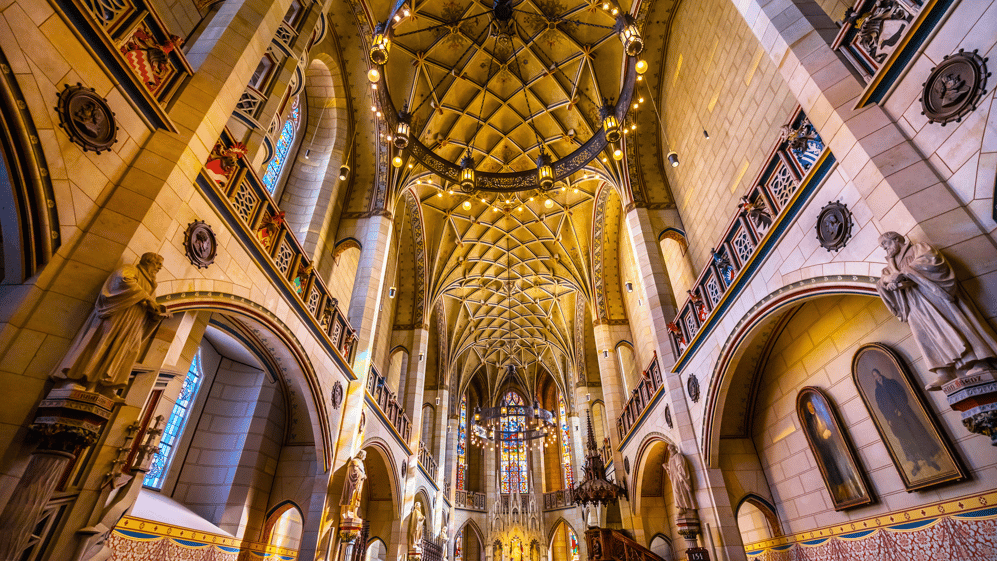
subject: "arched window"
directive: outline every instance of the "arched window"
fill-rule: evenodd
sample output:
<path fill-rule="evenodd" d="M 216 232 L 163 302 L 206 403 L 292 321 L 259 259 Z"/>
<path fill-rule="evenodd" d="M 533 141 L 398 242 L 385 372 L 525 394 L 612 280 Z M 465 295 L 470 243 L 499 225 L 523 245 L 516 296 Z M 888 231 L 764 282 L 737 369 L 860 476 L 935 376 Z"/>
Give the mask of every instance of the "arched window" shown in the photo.
<path fill-rule="evenodd" d="M 569 561 L 579 561 L 579 547 L 577 537 L 573 530 L 569 527 L 567 528 L 569 539 Z"/>
<path fill-rule="evenodd" d="M 560 429 L 561 451 L 561 463 L 563 467 L 564 481 L 565 488 L 573 488 L 573 475 L 571 454 L 570 437 L 565 401 L 562 394 L 558 391 L 558 405 Z"/>
<path fill-rule="evenodd" d="M 269 193 L 273 195 L 287 159 L 290 149 L 294 142 L 300 119 L 300 110 L 297 96 L 292 100 L 292 108 L 283 126 L 274 150 L 274 154 L 262 179 L 263 184 Z"/>
<path fill-rule="evenodd" d="M 528 493 L 528 470 L 526 444 L 523 438 L 523 433 L 526 429 L 526 422 L 525 405 L 522 398 L 514 392 L 510 391 L 503 397 L 502 405 L 503 411 L 500 424 L 501 456 L 501 493 Z"/>
<path fill-rule="evenodd" d="M 146 474 L 143 482 L 145 486 L 161 490 L 178 441 L 190 414 L 194 400 L 203 378 L 203 373 L 201 367 L 201 354 L 199 349 L 192 362 L 177 399 L 162 434 L 158 451 L 154 456 L 149 470 Z"/>
<path fill-rule="evenodd" d="M 454 555 L 453 557 L 454 561 L 464 561 L 463 535 L 464 531 L 462 527 L 457 533 L 454 538 Z"/>
<path fill-rule="evenodd" d="M 467 490 L 467 460 L 466 456 L 467 436 L 467 396 L 465 392 L 461 398 L 459 411 L 457 453 L 457 490 L 462 491 Z"/>
<path fill-rule="evenodd" d="M 300 510 L 295 506 L 288 504 L 283 508 L 279 509 L 270 515 L 267 525 L 267 544 L 288 549 L 297 550 L 300 545 L 302 530 L 302 518 Z"/>

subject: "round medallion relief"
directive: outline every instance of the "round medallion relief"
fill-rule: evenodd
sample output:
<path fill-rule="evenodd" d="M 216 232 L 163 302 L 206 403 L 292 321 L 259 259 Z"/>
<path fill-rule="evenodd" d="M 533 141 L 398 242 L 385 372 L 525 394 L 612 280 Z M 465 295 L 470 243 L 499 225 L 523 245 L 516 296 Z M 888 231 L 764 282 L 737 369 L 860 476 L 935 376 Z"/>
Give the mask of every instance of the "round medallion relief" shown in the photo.
<path fill-rule="evenodd" d="M 922 112 L 930 122 L 944 125 L 953 121 L 959 122 L 967 114 L 975 109 L 981 98 L 986 92 L 987 78 L 992 74 L 987 71 L 987 59 L 980 56 L 975 49 L 972 53 L 960 50 L 957 54 L 946 56 L 943 62 L 933 69 L 923 86 L 922 97 Z"/>
<path fill-rule="evenodd" d="M 700 396 L 700 385 L 698 380 L 695 374 L 690 374 L 687 383 L 687 391 L 689 396 L 694 403 L 699 401 Z"/>
<path fill-rule="evenodd" d="M 851 236 L 851 232 L 853 224 L 850 212 L 846 206 L 838 201 L 828 203 L 823 207 L 817 219 L 816 230 L 817 237 L 821 246 L 829 251 L 838 251 L 844 247 Z"/>
<path fill-rule="evenodd" d="M 117 127 L 115 115 L 104 98 L 96 94 L 93 88 L 86 88 L 79 83 L 75 86 L 65 85 L 64 91 L 60 92 L 56 110 L 60 121 L 60 125 L 67 133 L 72 141 L 78 145 L 85 151 L 94 151 L 98 154 L 110 148 L 116 141 Z"/>
<path fill-rule="evenodd" d="M 184 245 L 186 254 L 191 263 L 199 268 L 206 268 L 214 262 L 217 250 L 217 242 L 215 236 L 211 227 L 201 220 L 197 220 L 189 224 L 185 234 L 185 238 Z"/>

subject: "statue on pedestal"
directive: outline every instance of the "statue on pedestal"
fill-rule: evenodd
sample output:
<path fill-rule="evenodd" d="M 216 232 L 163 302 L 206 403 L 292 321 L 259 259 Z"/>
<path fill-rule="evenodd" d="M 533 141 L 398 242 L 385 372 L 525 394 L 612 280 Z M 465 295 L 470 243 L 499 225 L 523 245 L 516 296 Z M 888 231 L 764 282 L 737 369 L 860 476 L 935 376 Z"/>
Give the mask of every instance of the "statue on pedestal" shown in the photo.
<path fill-rule="evenodd" d="M 409 552 L 421 553 L 424 527 L 425 516 L 420 502 L 416 502 L 411 513 L 409 525 Z"/>
<path fill-rule="evenodd" d="M 156 277 L 163 264 L 163 257 L 152 252 L 143 254 L 137 265 L 126 265 L 113 272 L 104 283 L 88 321 L 73 343 L 63 364 L 69 364 L 54 376 L 74 381 L 94 392 L 98 387 L 114 389 L 126 385 L 137 357 L 144 343 L 162 319 L 170 317 L 170 313 L 155 301 Z"/>
<path fill-rule="evenodd" d="M 938 377 L 926 385 L 927 390 L 939 390 L 946 383 L 956 379 L 994 371 L 992 362 L 997 356 L 997 337 L 985 320 L 981 318 L 960 287 L 951 267 L 940 253 L 927 244 L 909 242 L 897 232 L 886 232 L 880 236 L 879 243 L 887 252 L 887 265 L 876 285 L 881 297 L 889 310 L 901 321 L 907 323 L 929 369 Z"/>
<path fill-rule="evenodd" d="M 668 444 L 669 460 L 662 466 L 668 475 L 672 487 L 674 499 L 680 515 L 684 515 L 688 511 L 695 511 L 696 507 L 692 487 L 692 482 L 687 460 L 674 444 Z"/>
<path fill-rule="evenodd" d="M 365 450 L 360 450 L 355 457 L 350 460 L 348 465 L 340 504 L 341 506 L 341 519 L 356 519 L 360 518 L 358 512 L 362 496 L 363 487 L 367 477 L 364 462 L 366 455 Z"/>

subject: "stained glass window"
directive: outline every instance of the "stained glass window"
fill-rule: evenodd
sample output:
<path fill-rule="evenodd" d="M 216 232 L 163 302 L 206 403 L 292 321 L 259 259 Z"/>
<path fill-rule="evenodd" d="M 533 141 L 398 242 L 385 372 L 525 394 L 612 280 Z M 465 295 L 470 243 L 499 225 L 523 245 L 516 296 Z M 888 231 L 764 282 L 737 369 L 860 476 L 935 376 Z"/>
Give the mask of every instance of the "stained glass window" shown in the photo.
<path fill-rule="evenodd" d="M 466 491 L 467 463 L 466 456 L 467 434 L 467 396 L 465 392 L 462 396 L 460 404 L 457 447 L 457 491 Z"/>
<path fill-rule="evenodd" d="M 463 561 L 463 528 L 458 531 L 454 538 L 454 555 L 453 557 L 454 561 Z"/>
<path fill-rule="evenodd" d="M 300 120 L 298 97 L 293 99 L 290 113 L 283 126 L 275 148 L 273 156 L 262 179 L 263 184 L 269 193 L 273 195 L 279 178 L 285 164 L 291 147 L 294 141 Z"/>
<path fill-rule="evenodd" d="M 146 474 L 143 482 L 145 486 L 160 490 L 173 457 L 173 453 L 189 416 L 193 402 L 199 388 L 203 375 L 201 368 L 201 362 L 200 351 L 198 351 L 185 378 L 180 392 L 162 434 L 158 451 L 154 456 L 149 470 Z"/>
<path fill-rule="evenodd" d="M 519 395 L 511 391 L 505 395 L 502 402 L 503 412 L 500 425 L 501 475 L 501 493 L 528 493 L 528 470 L 526 444 L 523 438 L 523 432 L 526 428 L 525 404 Z"/>
<path fill-rule="evenodd" d="M 561 463 L 563 468 L 565 488 L 569 488 L 573 487 L 573 476 L 571 456 L 570 435 L 565 402 L 562 394 L 558 393 L 559 420 L 561 433 L 560 435 L 561 445 Z"/>
<path fill-rule="evenodd" d="M 579 561 L 579 550 L 577 538 L 575 534 L 572 529 L 568 526 L 569 546 L 569 561 Z"/>

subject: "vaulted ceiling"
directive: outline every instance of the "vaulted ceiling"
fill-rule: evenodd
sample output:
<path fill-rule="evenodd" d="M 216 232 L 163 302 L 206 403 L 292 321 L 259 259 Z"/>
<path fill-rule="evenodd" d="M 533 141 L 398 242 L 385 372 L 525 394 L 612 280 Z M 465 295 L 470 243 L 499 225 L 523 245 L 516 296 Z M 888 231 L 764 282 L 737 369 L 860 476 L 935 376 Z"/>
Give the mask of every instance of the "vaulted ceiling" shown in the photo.
<path fill-rule="evenodd" d="M 643 128 L 627 137 L 641 151 L 627 150 L 630 170 L 606 151 L 548 193 L 532 190 L 511 194 L 480 192 L 466 194 L 412 160 L 400 168 L 387 167 L 387 157 L 406 154 L 391 147 L 387 130 L 374 115 L 385 108 L 374 104 L 366 77 L 371 30 L 397 7 L 392 0 L 372 0 L 331 14 L 338 33 L 365 40 L 360 52 L 351 45 L 348 62 L 355 120 L 377 149 L 356 154 L 373 169 L 353 177 L 353 210 L 367 210 L 378 195 L 359 196 L 363 189 L 385 189 L 388 203 L 395 197 L 396 232 L 411 239 L 398 241 L 400 284 L 405 299 L 396 312 L 395 324 L 432 324 L 443 333 L 440 359 L 464 381 L 483 371 L 492 390 L 507 377 L 510 364 L 531 380 L 539 372 L 551 372 L 566 385 L 585 370 L 593 320 L 625 319 L 618 264 L 622 207 L 635 199 L 670 205 L 671 197 L 664 176 L 651 91 L 658 88 L 661 72 L 652 72 L 652 84 L 639 83 L 635 99 L 646 98 L 632 113 Z M 409 15 L 394 23 L 392 46 L 387 64 L 380 68 L 395 108 L 412 112 L 412 135 L 443 158 L 456 163 L 470 150 L 477 171 L 506 172 L 533 170 L 542 146 L 557 159 L 570 153 L 600 130 L 601 100 L 618 96 L 624 73 L 623 47 L 613 28 L 615 9 L 634 14 L 639 25 L 669 20 L 677 0 L 658 0 L 630 5 L 590 0 L 518 0 L 510 23 L 495 21 L 492 2 L 476 0 L 417 1 L 407 4 Z M 664 32 L 645 30 L 652 38 L 651 69 L 663 61 Z M 343 29 L 346 15 L 355 18 L 354 29 Z M 641 168 L 649 170 L 651 178 L 633 177 Z M 378 186 L 381 174 L 387 174 L 387 185 Z"/>

